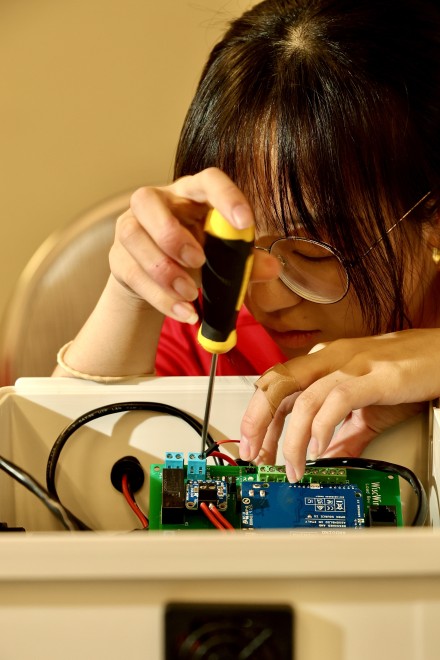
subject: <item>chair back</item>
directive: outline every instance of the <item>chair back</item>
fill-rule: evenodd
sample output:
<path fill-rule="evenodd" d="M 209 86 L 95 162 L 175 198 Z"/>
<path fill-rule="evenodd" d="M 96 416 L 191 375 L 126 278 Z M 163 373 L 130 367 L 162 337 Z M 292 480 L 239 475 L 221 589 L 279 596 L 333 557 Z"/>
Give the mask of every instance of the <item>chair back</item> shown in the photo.
<path fill-rule="evenodd" d="M 13 290 L 0 327 L 0 386 L 11 385 L 20 377 L 39 377 L 50 376 L 56 364 L 56 354 L 59 348 L 75 336 L 92 311 L 104 287 L 109 274 L 108 253 L 113 241 L 116 218 L 129 207 L 130 193 L 122 193 L 98 204 L 64 227 L 51 234 L 35 252 L 21 274 Z"/>

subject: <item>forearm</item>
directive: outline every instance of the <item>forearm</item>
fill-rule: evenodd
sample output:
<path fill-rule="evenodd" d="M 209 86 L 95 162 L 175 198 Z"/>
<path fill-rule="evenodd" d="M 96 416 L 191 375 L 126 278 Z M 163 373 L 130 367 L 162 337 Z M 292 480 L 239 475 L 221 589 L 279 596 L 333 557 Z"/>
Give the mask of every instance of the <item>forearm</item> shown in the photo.
<path fill-rule="evenodd" d="M 99 376 L 125 376 L 154 373 L 155 358 L 164 316 L 146 303 L 129 294 L 111 275 L 99 301 L 89 318 L 65 353 L 64 361 L 72 368 L 82 373 Z M 71 375 L 59 366 L 53 371 L 53 376 L 67 376 Z"/>

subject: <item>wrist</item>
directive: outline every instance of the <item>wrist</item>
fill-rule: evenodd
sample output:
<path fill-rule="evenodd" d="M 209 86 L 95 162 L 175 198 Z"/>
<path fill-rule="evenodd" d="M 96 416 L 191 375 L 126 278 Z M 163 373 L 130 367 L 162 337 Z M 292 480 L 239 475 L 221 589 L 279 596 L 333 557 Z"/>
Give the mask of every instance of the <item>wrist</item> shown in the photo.
<path fill-rule="evenodd" d="M 105 294 L 110 297 L 116 305 L 134 312 L 155 312 L 159 315 L 163 316 L 160 312 L 144 299 L 140 297 L 132 290 L 124 284 L 122 283 L 111 273 L 105 289 Z"/>

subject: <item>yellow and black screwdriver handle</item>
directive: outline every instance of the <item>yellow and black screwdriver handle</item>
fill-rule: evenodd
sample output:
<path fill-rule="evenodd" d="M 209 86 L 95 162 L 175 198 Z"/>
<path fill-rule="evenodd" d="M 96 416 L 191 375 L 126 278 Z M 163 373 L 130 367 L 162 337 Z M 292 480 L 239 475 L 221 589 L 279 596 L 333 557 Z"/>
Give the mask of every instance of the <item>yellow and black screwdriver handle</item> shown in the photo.
<path fill-rule="evenodd" d="M 254 238 L 254 226 L 241 230 L 231 226 L 217 210 L 213 209 L 208 214 L 205 224 L 205 249 L 206 260 L 202 269 L 203 319 L 198 334 L 198 341 L 207 351 L 213 354 L 226 353 L 234 347 L 237 341 L 236 327 L 237 315 L 243 303 L 252 267 L 253 256 L 252 249 Z"/>

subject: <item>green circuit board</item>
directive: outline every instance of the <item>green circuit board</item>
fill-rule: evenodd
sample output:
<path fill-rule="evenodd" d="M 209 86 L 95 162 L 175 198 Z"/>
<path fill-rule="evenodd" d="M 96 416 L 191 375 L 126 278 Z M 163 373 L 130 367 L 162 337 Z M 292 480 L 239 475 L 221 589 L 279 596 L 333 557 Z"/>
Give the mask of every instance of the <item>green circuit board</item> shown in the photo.
<path fill-rule="evenodd" d="M 202 503 L 214 506 L 234 529 L 250 531 L 260 529 L 332 529 L 386 526 L 403 526 L 403 521 L 399 479 L 397 475 L 369 469 L 352 469 L 344 467 L 309 467 L 300 482 L 291 485 L 287 480 L 284 466 L 230 466 L 209 465 L 205 460 L 188 461 L 185 465 L 181 453 L 169 454 L 165 464 L 152 464 L 150 472 L 150 530 L 214 529 L 213 524 L 203 511 Z"/>

